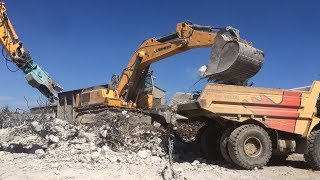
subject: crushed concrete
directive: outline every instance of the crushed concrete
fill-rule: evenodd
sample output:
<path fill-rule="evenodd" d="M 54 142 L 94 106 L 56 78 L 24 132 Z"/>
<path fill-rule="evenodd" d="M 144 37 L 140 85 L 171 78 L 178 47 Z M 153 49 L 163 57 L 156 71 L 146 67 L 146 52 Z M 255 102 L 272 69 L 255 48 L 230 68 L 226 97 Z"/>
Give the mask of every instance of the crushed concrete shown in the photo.
<path fill-rule="evenodd" d="M 140 150 L 140 152 L 139 150 L 137 154 L 140 158 L 145 159 L 151 155 L 151 151 L 149 150 Z"/>
<path fill-rule="evenodd" d="M 0 142 L 7 142 L 12 140 L 13 138 L 12 130 L 11 128 L 8 128 L 4 129 L 0 129 Z"/>
<path fill-rule="evenodd" d="M 40 122 L 35 121 L 31 122 L 31 123 L 33 130 L 37 131 L 35 132 L 39 132 L 43 129 L 42 128 L 39 123 Z"/>
<path fill-rule="evenodd" d="M 35 154 L 44 154 L 45 153 L 43 149 L 37 149 L 36 151 L 35 149 Z"/>
<path fill-rule="evenodd" d="M 49 135 L 48 137 L 50 142 L 54 143 L 58 143 L 59 141 L 59 137 L 53 135 Z"/>
<path fill-rule="evenodd" d="M 95 123 L 91 125 L 72 124 L 65 120 L 55 118 L 51 118 L 29 114 L 30 118 L 26 120 L 24 124 L 0 130 L 1 136 L 1 150 L 16 153 L 35 153 L 39 158 L 48 159 L 53 162 L 58 162 L 62 159 L 77 162 L 90 163 L 97 162 L 101 163 L 106 162 L 126 162 L 136 164 L 146 160 L 146 163 L 161 162 L 163 157 L 167 157 L 166 150 L 166 145 L 163 140 L 166 130 L 159 124 L 153 125 L 148 121 L 141 122 L 133 124 L 129 123 L 127 117 L 141 117 L 143 115 L 124 111 L 120 113 L 110 111 L 106 111 L 95 116 L 93 120 Z M 22 130 L 23 128 L 23 133 L 17 134 L 12 133 Z M 116 155 L 116 158 L 110 157 L 110 153 Z"/>

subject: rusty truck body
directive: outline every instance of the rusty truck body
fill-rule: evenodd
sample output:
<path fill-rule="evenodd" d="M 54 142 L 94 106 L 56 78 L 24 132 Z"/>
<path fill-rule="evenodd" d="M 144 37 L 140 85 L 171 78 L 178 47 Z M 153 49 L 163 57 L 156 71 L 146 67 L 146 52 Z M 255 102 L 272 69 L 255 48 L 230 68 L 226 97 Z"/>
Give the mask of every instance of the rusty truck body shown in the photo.
<path fill-rule="evenodd" d="M 315 81 L 312 86 L 305 88 L 291 90 L 287 90 L 263 88 L 227 85 L 208 83 L 203 90 L 200 96 L 195 102 L 179 105 L 177 113 L 186 117 L 190 120 L 203 120 L 209 123 L 204 131 L 202 131 L 201 142 L 203 153 L 209 157 L 211 153 L 221 154 L 224 159 L 247 169 L 259 168 L 265 165 L 271 157 L 282 158 L 286 158 L 288 154 L 297 153 L 304 154 L 307 162 L 315 169 L 320 169 L 320 120 L 317 116 L 317 110 L 316 105 L 319 97 L 320 89 L 320 81 Z"/>

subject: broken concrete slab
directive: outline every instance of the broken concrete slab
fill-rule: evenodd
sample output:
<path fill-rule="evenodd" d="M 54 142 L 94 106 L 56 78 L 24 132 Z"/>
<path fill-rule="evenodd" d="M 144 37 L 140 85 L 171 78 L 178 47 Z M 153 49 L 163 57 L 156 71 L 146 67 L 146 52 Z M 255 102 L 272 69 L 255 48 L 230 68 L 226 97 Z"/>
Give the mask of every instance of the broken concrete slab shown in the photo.
<path fill-rule="evenodd" d="M 35 121 L 34 120 L 31 124 L 34 131 L 39 132 L 42 130 L 42 126 L 38 123 L 40 122 Z"/>
<path fill-rule="evenodd" d="M 53 135 L 49 135 L 49 138 L 50 142 L 54 143 L 58 143 L 60 139 L 59 138 L 59 137 Z"/>
<path fill-rule="evenodd" d="M 13 135 L 12 131 L 14 131 L 10 128 L 5 128 L 7 129 L 0 129 L 0 143 L 4 142 L 8 142 L 12 140 L 13 139 Z"/>
<path fill-rule="evenodd" d="M 152 122 L 152 118 L 149 116 L 145 116 L 141 115 L 143 116 L 135 115 L 137 116 L 131 116 L 128 118 L 128 122 L 132 125 L 141 124 L 139 123 L 146 124 L 151 124 Z"/>

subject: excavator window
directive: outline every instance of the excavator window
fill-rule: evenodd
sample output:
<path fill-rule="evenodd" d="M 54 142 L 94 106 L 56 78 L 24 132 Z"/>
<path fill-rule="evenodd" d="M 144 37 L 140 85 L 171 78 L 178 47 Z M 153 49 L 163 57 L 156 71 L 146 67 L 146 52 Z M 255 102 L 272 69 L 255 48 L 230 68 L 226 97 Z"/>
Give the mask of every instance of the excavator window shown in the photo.
<path fill-rule="evenodd" d="M 143 90 L 144 93 L 149 94 L 153 94 L 154 84 L 153 80 L 153 76 L 149 75 L 151 76 L 148 75 L 145 79 Z"/>

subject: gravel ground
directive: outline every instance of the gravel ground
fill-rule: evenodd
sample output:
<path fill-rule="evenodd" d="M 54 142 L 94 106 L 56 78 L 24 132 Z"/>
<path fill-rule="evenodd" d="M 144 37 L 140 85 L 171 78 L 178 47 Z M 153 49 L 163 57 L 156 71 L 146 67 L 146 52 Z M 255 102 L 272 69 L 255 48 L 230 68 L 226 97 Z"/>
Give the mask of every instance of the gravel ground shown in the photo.
<path fill-rule="evenodd" d="M 164 159 L 162 159 L 156 163 L 151 163 L 147 165 L 146 163 L 134 164 L 123 162 L 112 162 L 85 164 L 80 162 L 74 162 L 67 159 L 57 162 L 49 158 L 39 159 L 37 155 L 33 154 L 16 153 L 0 152 L 0 179 L 163 179 L 162 173 L 168 162 Z M 308 170 L 304 168 L 304 162 L 296 161 L 288 161 L 283 164 L 271 165 L 262 169 L 250 171 L 248 170 L 238 170 L 220 163 L 219 165 L 215 164 L 203 164 L 205 163 L 193 164 L 188 162 L 178 163 L 174 163 L 173 166 L 178 175 L 178 179 L 254 179 L 320 179 L 320 172 Z M 120 155 L 118 156 L 122 158 L 124 156 Z"/>

